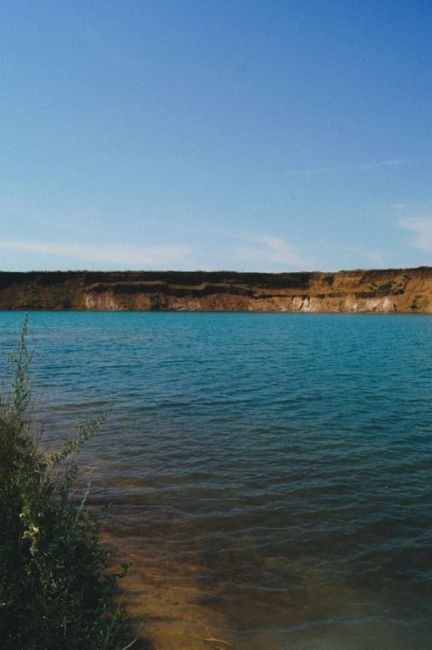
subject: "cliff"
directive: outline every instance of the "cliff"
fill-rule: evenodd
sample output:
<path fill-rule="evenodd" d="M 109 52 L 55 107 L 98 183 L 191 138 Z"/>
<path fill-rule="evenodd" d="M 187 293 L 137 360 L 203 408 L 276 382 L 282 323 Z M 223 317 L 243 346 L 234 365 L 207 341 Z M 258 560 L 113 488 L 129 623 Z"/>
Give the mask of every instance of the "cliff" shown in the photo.
<path fill-rule="evenodd" d="M 291 273 L 180 272 L 74 272 L 0 272 L 0 310 L 125 310 L 222 311 L 387 312 L 432 312 L 432 267 L 420 267 L 413 269 L 405 269 L 340 271 L 336 273 L 309 272 Z"/>

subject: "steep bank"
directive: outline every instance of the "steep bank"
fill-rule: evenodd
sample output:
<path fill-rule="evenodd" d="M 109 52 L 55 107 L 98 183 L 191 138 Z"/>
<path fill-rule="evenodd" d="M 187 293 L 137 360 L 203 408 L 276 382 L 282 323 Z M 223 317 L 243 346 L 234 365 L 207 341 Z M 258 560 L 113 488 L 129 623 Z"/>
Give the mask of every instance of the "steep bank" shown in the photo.
<path fill-rule="evenodd" d="M 47 310 L 125 310 L 180 311 L 280 311 L 329 312 L 432 312 L 432 266 L 410 269 L 369 270 L 342 271 L 335 273 L 308 272 L 275 274 L 267 273 L 205 272 L 88 272 L 84 271 L 64 272 L 0 272 L 0 309 Z"/>

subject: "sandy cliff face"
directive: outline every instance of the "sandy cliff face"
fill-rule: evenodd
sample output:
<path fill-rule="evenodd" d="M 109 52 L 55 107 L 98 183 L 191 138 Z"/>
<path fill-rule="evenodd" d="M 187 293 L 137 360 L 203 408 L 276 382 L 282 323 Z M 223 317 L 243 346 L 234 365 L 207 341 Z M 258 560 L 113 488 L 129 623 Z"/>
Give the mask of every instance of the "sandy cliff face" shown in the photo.
<path fill-rule="evenodd" d="M 295 273 L 273 274 L 216 272 L 60 272 L 0 273 L 0 309 L 150 310 L 155 311 L 223 311 L 362 312 L 432 312 L 432 268 L 421 267 L 416 269 L 400 269 L 360 271 L 344 271 L 336 273 Z"/>

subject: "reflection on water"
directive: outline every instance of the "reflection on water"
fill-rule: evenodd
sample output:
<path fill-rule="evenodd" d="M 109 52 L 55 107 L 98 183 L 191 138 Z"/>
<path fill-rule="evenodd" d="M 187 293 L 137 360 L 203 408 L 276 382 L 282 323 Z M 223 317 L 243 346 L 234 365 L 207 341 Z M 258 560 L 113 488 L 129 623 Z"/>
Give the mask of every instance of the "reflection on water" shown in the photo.
<path fill-rule="evenodd" d="M 66 426 L 102 410 L 111 396 L 115 396 L 114 410 L 103 433 L 88 444 L 83 461 L 97 468 L 91 499 L 96 508 L 111 503 L 105 536 L 135 562 L 126 583 L 128 603 L 160 650 L 218 648 L 273 650 L 289 648 L 329 650 L 430 649 L 432 554 L 432 356 L 431 317 L 386 315 L 180 314 L 34 313 L 30 319 L 43 417 L 53 438 Z M 4 313 L 0 317 L 0 345 L 6 349 L 14 341 L 20 315 Z"/>

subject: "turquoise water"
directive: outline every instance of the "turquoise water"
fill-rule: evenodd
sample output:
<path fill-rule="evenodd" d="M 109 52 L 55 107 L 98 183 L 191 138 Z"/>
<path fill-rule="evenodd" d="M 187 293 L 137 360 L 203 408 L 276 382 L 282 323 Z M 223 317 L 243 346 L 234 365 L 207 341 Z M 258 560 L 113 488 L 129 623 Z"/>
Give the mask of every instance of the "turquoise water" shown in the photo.
<path fill-rule="evenodd" d="M 432 316 L 414 315 L 114 313 L 37 313 L 30 313 L 30 340 L 34 353 L 36 412 L 45 422 L 48 435 L 56 437 L 75 423 L 103 410 L 112 395 L 116 401 L 105 431 L 88 443 L 83 460 L 97 466 L 92 497 L 94 505 L 111 503 L 110 527 L 127 548 L 140 548 L 142 560 L 152 566 L 176 565 L 175 583 L 190 581 L 193 565 L 197 604 L 222 617 L 235 647 L 256 649 L 383 650 L 431 648 L 432 624 Z M 0 353 L 3 359 L 15 340 L 23 314 L 4 312 L 0 314 Z"/>

